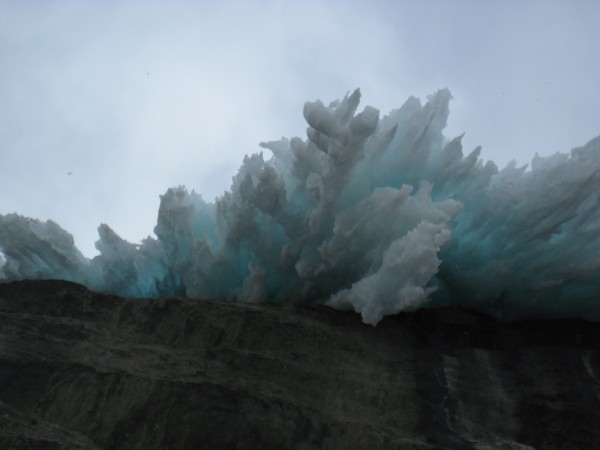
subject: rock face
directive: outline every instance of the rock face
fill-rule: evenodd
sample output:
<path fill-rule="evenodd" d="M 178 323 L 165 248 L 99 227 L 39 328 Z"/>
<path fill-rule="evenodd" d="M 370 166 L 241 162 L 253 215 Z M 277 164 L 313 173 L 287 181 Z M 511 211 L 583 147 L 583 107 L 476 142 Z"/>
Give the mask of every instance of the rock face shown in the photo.
<path fill-rule="evenodd" d="M 469 449 L 525 448 L 590 449 L 600 447 L 600 324 L 572 321 L 501 323 L 471 312 L 455 309 L 425 310 L 384 319 L 376 328 L 363 324 L 355 313 L 343 313 L 321 306 L 285 304 L 255 304 L 189 300 L 129 300 L 93 293 L 78 285 L 60 281 L 25 281 L 0 285 L 0 449 L 40 448 L 192 449 L 245 448 L 448 448 Z"/>

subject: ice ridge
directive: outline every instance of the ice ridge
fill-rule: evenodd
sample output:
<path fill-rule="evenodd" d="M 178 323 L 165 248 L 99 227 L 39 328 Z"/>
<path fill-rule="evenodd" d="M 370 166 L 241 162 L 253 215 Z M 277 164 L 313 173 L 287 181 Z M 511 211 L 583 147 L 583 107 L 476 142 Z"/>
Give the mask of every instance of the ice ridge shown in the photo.
<path fill-rule="evenodd" d="M 305 103 L 303 113 L 308 125 L 306 137 L 260 143 L 272 156 L 261 153 L 246 156 L 229 189 L 213 203 L 182 187 L 171 188 L 162 196 L 154 235 L 135 245 L 122 239 L 106 224 L 99 225 L 98 256 L 87 260 L 75 246 L 72 236 L 53 221 L 44 222 L 14 214 L 0 215 L 0 281 L 57 278 L 83 283 L 91 289 L 132 297 L 181 296 L 230 300 L 319 302 L 359 312 L 366 323 L 375 325 L 386 315 L 428 306 L 454 304 L 470 307 L 505 320 L 539 317 L 577 317 L 600 320 L 600 136 L 566 154 L 534 157 L 530 170 L 512 163 L 500 171 L 494 163 L 480 160 L 480 147 L 464 156 L 460 136 L 447 140 L 443 135 L 449 112 L 450 92 L 445 88 L 430 96 L 425 104 L 411 96 L 403 106 L 380 119 L 379 111 L 369 106 L 357 113 L 361 95 L 359 89 L 327 106 L 319 101 Z"/>

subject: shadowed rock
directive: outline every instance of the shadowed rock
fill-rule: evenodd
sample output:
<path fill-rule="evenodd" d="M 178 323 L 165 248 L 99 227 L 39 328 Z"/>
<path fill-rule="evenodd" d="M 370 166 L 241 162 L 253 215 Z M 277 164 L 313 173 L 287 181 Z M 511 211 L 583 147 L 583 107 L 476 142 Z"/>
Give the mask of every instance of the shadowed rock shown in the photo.
<path fill-rule="evenodd" d="M 61 281 L 27 281 L 0 284 L 0 448 L 114 448 L 118 449 L 279 448 L 596 448 L 600 447 L 600 325 L 572 320 L 501 323 L 465 310 L 446 308 L 426 310 L 385 318 L 376 328 L 363 324 L 358 314 L 341 312 L 320 305 L 258 304 L 173 299 L 131 300 L 93 293 L 78 285 Z"/>

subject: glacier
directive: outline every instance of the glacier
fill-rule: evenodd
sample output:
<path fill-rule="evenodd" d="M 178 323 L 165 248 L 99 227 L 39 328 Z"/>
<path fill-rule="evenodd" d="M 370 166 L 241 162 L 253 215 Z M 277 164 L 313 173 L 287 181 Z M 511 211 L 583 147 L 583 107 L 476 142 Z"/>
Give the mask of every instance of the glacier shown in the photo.
<path fill-rule="evenodd" d="M 303 113 L 308 126 L 305 139 L 296 138 L 260 143 L 265 152 L 246 156 L 228 191 L 211 203 L 182 186 L 168 189 L 161 197 L 155 234 L 136 245 L 121 238 L 106 224 L 99 225 L 98 256 L 88 260 L 76 247 L 72 236 L 57 224 L 13 214 L 0 215 L 0 283 L 20 279 L 62 279 L 81 283 L 93 290 L 129 297 L 181 297 L 249 301 L 282 301 L 323 303 L 339 309 L 355 309 L 367 324 L 376 325 L 384 316 L 425 307 L 459 304 L 502 320 L 569 317 L 600 321 L 600 136 L 566 154 L 532 158 L 530 170 L 513 162 L 500 171 L 493 161 L 482 162 L 480 146 L 465 156 L 459 136 L 448 140 L 443 134 L 449 113 L 450 91 L 442 88 L 423 102 L 411 96 L 402 107 L 381 118 L 378 110 L 369 106 L 357 113 L 361 95 L 359 89 L 328 105 L 318 101 L 305 103 Z"/>

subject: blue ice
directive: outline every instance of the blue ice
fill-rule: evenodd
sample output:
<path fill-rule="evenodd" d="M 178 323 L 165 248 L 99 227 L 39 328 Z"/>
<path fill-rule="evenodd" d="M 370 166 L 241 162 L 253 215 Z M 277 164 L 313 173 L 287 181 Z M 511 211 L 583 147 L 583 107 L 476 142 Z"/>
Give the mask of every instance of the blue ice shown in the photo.
<path fill-rule="evenodd" d="M 449 114 L 450 91 L 442 88 L 424 102 L 412 97 L 400 108 L 381 118 L 378 110 L 369 106 L 358 112 L 360 90 L 326 106 L 320 101 L 305 103 L 303 113 L 308 125 L 306 139 L 296 138 L 260 143 L 266 152 L 246 156 L 229 189 L 213 203 L 182 187 L 171 188 L 162 196 L 154 235 L 135 245 L 122 239 L 106 224 L 99 225 L 98 255 L 90 260 L 79 253 L 70 234 L 52 221 L 43 222 L 15 214 L 0 215 L 0 281 L 59 278 L 81 283 L 94 290 L 130 297 L 180 296 L 246 301 L 287 301 L 316 302 L 359 312 L 366 323 L 376 325 L 384 316 L 436 305 L 462 305 L 507 321 L 528 318 L 576 317 L 600 320 L 600 136 L 566 154 L 533 158 L 530 171 L 513 163 L 500 171 L 493 162 L 482 163 L 479 147 L 464 155 L 460 136 L 448 139 L 442 134 Z"/>

